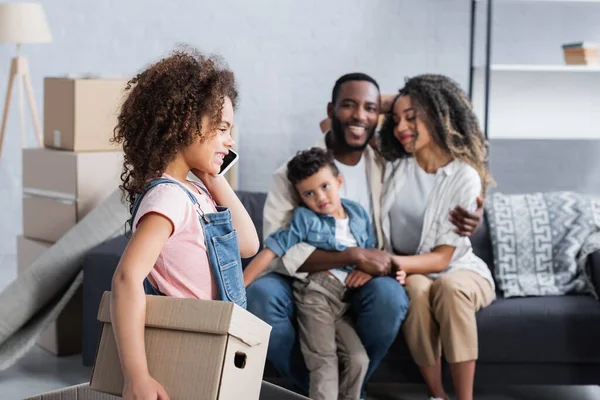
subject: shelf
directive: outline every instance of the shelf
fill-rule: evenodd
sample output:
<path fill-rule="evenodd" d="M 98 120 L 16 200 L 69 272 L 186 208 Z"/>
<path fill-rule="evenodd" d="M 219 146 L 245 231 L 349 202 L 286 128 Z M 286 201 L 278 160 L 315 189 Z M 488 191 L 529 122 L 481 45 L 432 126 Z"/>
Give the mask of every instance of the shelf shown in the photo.
<path fill-rule="evenodd" d="M 600 65 L 590 65 L 592 66 L 584 65 L 530 65 L 522 64 L 524 65 L 514 64 L 494 64 L 490 67 L 492 71 L 504 71 L 527 72 L 593 72 L 600 72 Z M 485 70 L 485 66 L 476 66 L 475 70 Z"/>
<path fill-rule="evenodd" d="M 487 128 L 489 138 L 498 139 L 502 138 L 559 139 L 589 139 L 600 140 L 600 129 L 596 118 L 600 113 L 600 68 L 591 69 L 587 67 L 552 65 L 493 65 L 496 69 L 491 71 L 490 78 L 488 111 L 489 121 Z M 480 121 L 485 121 L 486 89 L 485 68 L 478 68 L 474 73 L 472 98 L 473 108 Z"/>

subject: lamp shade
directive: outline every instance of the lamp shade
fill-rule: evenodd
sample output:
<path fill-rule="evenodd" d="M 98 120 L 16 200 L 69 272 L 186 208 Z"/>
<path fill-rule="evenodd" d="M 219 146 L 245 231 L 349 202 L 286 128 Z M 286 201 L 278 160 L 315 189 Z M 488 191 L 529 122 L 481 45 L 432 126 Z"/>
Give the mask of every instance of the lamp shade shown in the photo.
<path fill-rule="evenodd" d="M 50 42 L 52 38 L 51 34 L 42 5 L 38 3 L 0 3 L 0 42 L 23 43 L 43 43 Z"/>

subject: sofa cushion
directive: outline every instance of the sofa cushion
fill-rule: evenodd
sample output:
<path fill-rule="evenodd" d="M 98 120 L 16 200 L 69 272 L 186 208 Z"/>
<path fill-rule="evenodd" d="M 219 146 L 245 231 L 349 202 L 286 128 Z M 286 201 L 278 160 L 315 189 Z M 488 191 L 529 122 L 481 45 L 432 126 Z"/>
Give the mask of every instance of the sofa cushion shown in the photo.
<path fill-rule="evenodd" d="M 600 336 L 600 303 L 591 296 L 574 296 L 557 296 L 499 299 L 476 314 L 479 338 L 479 362 L 488 363 L 571 363 L 600 362 L 600 347 L 598 343 Z M 401 331 L 386 357 L 388 363 L 403 363 L 411 361 L 411 356 Z"/>
<path fill-rule="evenodd" d="M 507 195 L 497 192 L 488 197 L 486 211 L 489 222 L 490 234 L 494 251 L 494 263 L 497 285 L 506 297 L 539 296 L 573 294 L 595 294 L 595 289 L 585 271 L 585 264 L 587 255 L 600 248 L 600 238 L 590 245 L 586 243 L 595 233 L 600 232 L 600 207 L 596 210 L 594 202 L 589 197 L 573 192 L 556 192 Z"/>
<path fill-rule="evenodd" d="M 598 343 L 600 336 L 600 303 L 591 296 L 571 295 L 573 296 L 556 296 L 498 299 L 489 306 L 477 313 L 479 337 L 480 361 L 485 362 L 514 362 L 547 363 L 551 362 L 564 363 L 600 362 L 600 347 Z"/>

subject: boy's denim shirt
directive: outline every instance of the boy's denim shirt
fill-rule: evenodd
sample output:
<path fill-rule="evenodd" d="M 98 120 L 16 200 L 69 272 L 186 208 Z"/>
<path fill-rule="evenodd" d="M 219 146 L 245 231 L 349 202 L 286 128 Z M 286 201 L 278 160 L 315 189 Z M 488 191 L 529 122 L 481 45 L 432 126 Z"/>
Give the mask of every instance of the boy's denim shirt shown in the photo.
<path fill-rule="evenodd" d="M 299 243 L 304 242 L 324 251 L 343 251 L 346 247 L 336 242 L 335 232 L 336 224 L 335 218 L 330 215 L 318 214 L 301 205 L 295 209 L 288 229 L 281 229 L 270 235 L 265 241 L 265 246 L 274 252 L 278 257 L 282 257 L 290 248 Z M 340 199 L 349 219 L 349 228 L 357 242 L 358 247 L 365 248 L 375 248 L 375 239 L 370 217 L 364 207 L 358 203 L 345 199 Z"/>

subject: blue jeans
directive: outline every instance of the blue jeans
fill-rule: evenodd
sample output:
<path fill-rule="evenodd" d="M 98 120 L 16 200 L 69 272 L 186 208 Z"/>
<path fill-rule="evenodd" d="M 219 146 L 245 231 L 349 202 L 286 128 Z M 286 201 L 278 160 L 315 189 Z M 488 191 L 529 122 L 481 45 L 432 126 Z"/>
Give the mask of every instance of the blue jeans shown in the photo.
<path fill-rule="evenodd" d="M 248 310 L 272 326 L 272 330 L 266 359 L 271 361 L 280 374 L 297 386 L 303 393 L 308 393 L 309 383 L 309 374 L 300 349 L 297 331 L 296 309 L 292 291 L 292 278 L 275 273 L 270 273 L 253 282 L 247 289 Z M 352 299 L 351 310 L 355 323 L 355 328 L 368 354 L 370 362 L 363 388 L 386 354 L 397 335 L 408 308 L 408 297 L 403 287 L 392 277 L 379 277 L 373 279 L 356 291 Z"/>

